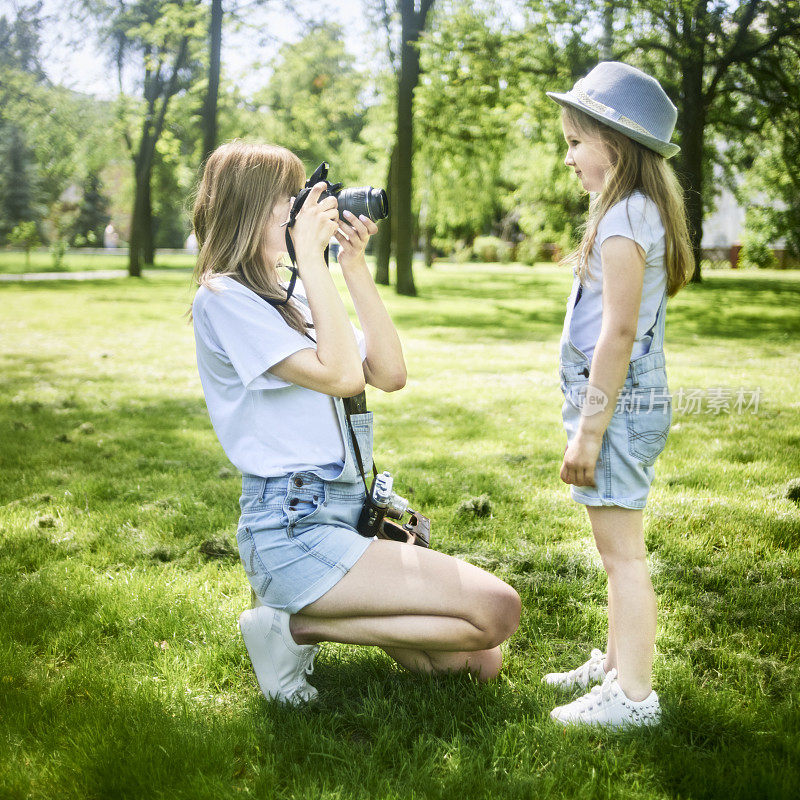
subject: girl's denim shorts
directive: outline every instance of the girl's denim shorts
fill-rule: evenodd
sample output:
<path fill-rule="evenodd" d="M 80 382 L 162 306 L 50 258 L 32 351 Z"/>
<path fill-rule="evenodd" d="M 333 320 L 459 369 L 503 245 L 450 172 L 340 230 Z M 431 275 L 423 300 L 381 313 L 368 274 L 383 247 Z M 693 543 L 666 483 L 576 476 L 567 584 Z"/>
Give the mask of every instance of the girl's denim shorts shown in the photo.
<path fill-rule="evenodd" d="M 363 482 L 351 483 L 324 480 L 309 471 L 276 477 L 264 478 L 245 475 L 240 503 L 241 513 L 237 533 L 237 541 L 241 560 L 252 588 L 264 604 L 293 614 L 318 599 L 333 587 L 358 560 L 373 540 L 362 536 L 355 529 L 363 504 L 365 493 Z"/>
<path fill-rule="evenodd" d="M 672 409 L 663 366 L 658 366 L 633 376 L 629 373 L 623 388 L 614 414 L 603 437 L 600 455 L 595 467 L 595 486 L 570 486 L 572 499 L 587 506 L 617 506 L 630 509 L 644 509 L 654 475 L 654 463 L 665 447 L 672 416 Z M 563 371 L 561 389 L 565 398 L 562 408 L 562 418 L 569 443 L 575 437 L 581 417 L 581 408 L 588 380 L 564 380 Z"/>

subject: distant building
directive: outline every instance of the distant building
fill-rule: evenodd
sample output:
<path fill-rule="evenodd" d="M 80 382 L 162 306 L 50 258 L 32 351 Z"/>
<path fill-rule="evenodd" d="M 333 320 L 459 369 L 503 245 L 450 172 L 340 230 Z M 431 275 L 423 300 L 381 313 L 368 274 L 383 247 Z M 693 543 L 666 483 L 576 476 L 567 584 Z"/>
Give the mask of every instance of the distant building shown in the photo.
<path fill-rule="evenodd" d="M 723 187 L 715 202 L 715 210 L 704 219 L 703 228 L 702 245 L 703 249 L 728 249 L 734 245 L 741 245 L 744 231 L 745 208 L 739 204 L 731 191 Z"/>

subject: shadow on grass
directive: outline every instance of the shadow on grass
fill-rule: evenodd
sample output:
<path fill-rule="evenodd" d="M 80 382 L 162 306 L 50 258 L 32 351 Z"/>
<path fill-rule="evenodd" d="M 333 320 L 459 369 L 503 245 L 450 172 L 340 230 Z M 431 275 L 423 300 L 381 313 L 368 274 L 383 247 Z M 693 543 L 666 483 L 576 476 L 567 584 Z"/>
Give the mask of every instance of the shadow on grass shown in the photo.
<path fill-rule="evenodd" d="M 470 271 L 447 283 L 438 283 L 430 293 L 424 289 L 416 300 L 404 302 L 392 311 L 392 316 L 398 327 L 410 332 L 433 329 L 436 339 L 451 342 L 550 340 L 560 331 L 569 287 L 559 280 L 547 275 L 541 275 L 531 272 L 507 273 L 496 275 Z"/>
<path fill-rule="evenodd" d="M 788 279 L 762 278 L 755 276 L 705 278 L 701 285 L 692 284 L 681 292 L 668 306 L 669 339 L 673 341 L 699 336 L 711 339 L 783 340 L 800 332 L 800 281 Z"/>
<path fill-rule="evenodd" d="M 320 665 L 317 681 L 324 699 L 316 705 L 297 709 L 279 707 L 255 695 L 249 673 L 220 706 L 210 698 L 188 696 L 148 679 L 140 664 L 111 678 L 90 670 L 61 668 L 58 678 L 27 673 L 19 657 L 5 668 L 16 688 L 0 699 L 4 723 L 16 745 L 2 745 L 18 790 L 7 795 L 23 797 L 35 786 L 43 796 L 147 798 L 154 797 L 221 798 L 248 792 L 260 797 L 439 798 L 496 796 L 505 798 L 654 796 L 706 798 L 789 798 L 799 776 L 793 746 L 786 743 L 798 716 L 789 706 L 732 708 L 723 696 L 712 700 L 674 684 L 667 693 L 664 725 L 651 731 L 610 733 L 564 730 L 547 719 L 548 710 L 562 698 L 537 684 L 480 686 L 463 677 L 419 678 L 398 672 L 383 659 L 361 650 L 357 656 Z M 43 750 L 53 757 L 45 774 L 37 773 L 29 759 Z"/>

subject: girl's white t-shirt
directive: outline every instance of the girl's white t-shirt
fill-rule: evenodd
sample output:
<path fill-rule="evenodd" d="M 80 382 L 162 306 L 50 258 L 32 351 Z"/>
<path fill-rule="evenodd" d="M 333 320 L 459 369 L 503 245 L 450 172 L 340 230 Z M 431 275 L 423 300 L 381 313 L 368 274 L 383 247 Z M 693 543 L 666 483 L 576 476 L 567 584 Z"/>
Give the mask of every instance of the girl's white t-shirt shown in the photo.
<path fill-rule="evenodd" d="M 332 397 L 285 381 L 269 372 L 269 368 L 301 349 L 316 349 L 315 342 L 288 326 L 276 309 L 249 289 L 228 276 L 221 276 L 197 290 L 192 309 L 198 368 L 212 425 L 228 458 L 244 474 L 271 477 L 299 471 L 310 471 L 326 479 L 335 478 L 341 471 L 344 461 L 344 445 Z M 294 293 L 307 320 L 311 323 L 311 315 L 306 303 L 302 283 L 298 281 Z M 366 354 L 363 334 L 354 328 L 363 360 Z"/>
<path fill-rule="evenodd" d="M 613 236 L 621 236 L 632 240 L 641 246 L 645 253 L 645 266 L 641 302 L 636 336 L 631 355 L 632 359 L 649 352 L 650 338 L 647 334 L 653 326 L 667 285 L 665 262 L 665 233 L 658 207 L 649 197 L 638 191 L 611 207 L 599 223 L 595 240 L 588 261 L 588 277 L 580 292 L 580 298 L 574 307 L 568 332 L 571 343 L 587 356 L 591 357 L 600 334 L 602 319 L 602 273 L 601 248 L 604 241 Z M 574 303 L 579 284 L 575 280 L 568 304 L 568 308 Z"/>

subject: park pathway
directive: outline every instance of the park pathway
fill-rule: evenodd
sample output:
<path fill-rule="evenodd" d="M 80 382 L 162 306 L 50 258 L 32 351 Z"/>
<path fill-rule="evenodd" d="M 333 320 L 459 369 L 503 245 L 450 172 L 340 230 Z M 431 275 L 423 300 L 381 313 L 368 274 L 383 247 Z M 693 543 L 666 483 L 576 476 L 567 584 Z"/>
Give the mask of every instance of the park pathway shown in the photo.
<path fill-rule="evenodd" d="M 71 272 L 52 272 L 32 273 L 0 274 L 0 282 L 16 282 L 21 281 L 25 282 L 40 281 L 69 280 L 82 281 L 100 279 L 111 279 L 129 276 L 126 270 L 97 270 L 93 271 Z M 143 270 L 143 277 L 152 277 L 166 273 L 190 273 L 192 269 L 170 268 L 164 269 Z"/>

